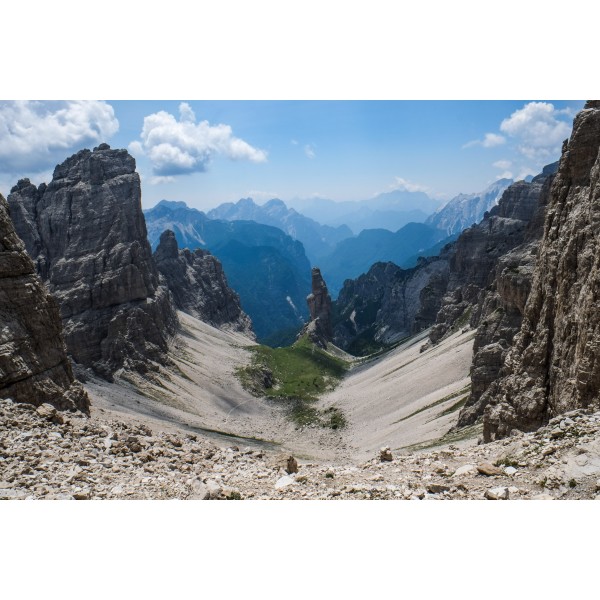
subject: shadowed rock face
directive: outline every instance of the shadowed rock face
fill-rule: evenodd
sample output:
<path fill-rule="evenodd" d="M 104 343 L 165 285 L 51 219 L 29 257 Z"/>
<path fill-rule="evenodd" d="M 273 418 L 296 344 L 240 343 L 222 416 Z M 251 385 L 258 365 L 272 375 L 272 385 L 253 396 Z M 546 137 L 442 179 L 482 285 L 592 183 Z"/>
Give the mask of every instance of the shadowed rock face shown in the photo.
<path fill-rule="evenodd" d="M 312 292 L 307 297 L 307 303 L 310 315 L 310 321 L 304 328 L 300 335 L 307 334 L 312 342 L 326 349 L 327 343 L 332 341 L 333 337 L 333 333 L 331 317 L 331 310 L 332 302 L 325 282 L 318 267 L 312 268 Z"/>
<path fill-rule="evenodd" d="M 81 386 L 74 379 L 62 336 L 62 326 L 56 302 L 48 293 L 40 279 L 36 274 L 34 266 L 15 230 L 8 213 L 7 201 L 0 194 L 0 324 L 0 397 L 38 405 L 49 402 L 60 409 L 77 409 L 88 412 L 89 399 Z"/>
<path fill-rule="evenodd" d="M 153 366 L 150 361 L 164 362 L 168 339 L 176 329 L 177 321 L 167 288 L 159 284 L 159 275 L 153 261 L 141 205 L 140 179 L 135 170 L 135 161 L 126 150 L 112 150 L 104 143 L 93 151 L 82 150 L 57 166 L 50 184 L 35 187 L 26 179 L 20 181 L 11 191 L 8 201 L 17 234 L 21 237 L 40 274 L 59 304 L 67 347 L 74 360 L 108 378 L 117 369 L 124 367 L 144 371 Z"/>
<path fill-rule="evenodd" d="M 238 331 L 254 339 L 251 320 L 241 309 L 239 297 L 228 285 L 221 263 L 208 251 L 201 249 L 191 251 L 187 249 L 179 250 L 174 231 L 168 230 L 161 235 L 159 244 L 153 256 L 159 272 L 164 276 L 177 308 L 195 317 L 216 327 L 232 331 Z"/>
<path fill-rule="evenodd" d="M 543 234 L 543 220 L 557 163 L 547 168 L 530 183 L 520 182 L 519 186 L 525 193 L 514 193 L 511 189 L 507 190 L 503 208 L 505 214 L 519 215 L 521 221 L 527 221 L 527 227 L 517 235 L 523 236 L 524 243 L 498 258 L 493 271 L 494 280 L 479 296 L 478 325 L 474 343 L 474 352 L 471 373 L 472 388 L 468 401 L 460 413 L 457 426 L 462 427 L 473 423 L 482 416 L 489 399 L 486 391 L 500 377 L 506 357 L 521 326 L 526 302 L 530 292 L 540 239 Z M 531 202 L 538 196 L 535 210 Z"/>
<path fill-rule="evenodd" d="M 493 384 L 489 391 L 490 401 L 484 413 L 484 439 L 489 440 L 508 435 L 512 429 L 529 430 L 535 429 L 552 417 L 572 409 L 598 405 L 600 396 L 600 322 L 599 316 L 600 279 L 600 101 L 588 102 L 575 119 L 571 139 L 564 146 L 559 168 L 551 189 L 544 229 L 530 292 L 525 306 L 522 326 L 506 359 L 503 378 Z"/>
<path fill-rule="evenodd" d="M 340 347 L 352 353 L 364 354 L 397 341 L 431 325 L 434 321 L 447 285 L 448 273 L 448 260 L 443 256 L 430 258 L 420 258 L 417 266 L 411 269 L 403 269 L 391 262 L 374 264 L 368 272 L 353 280 L 347 280 L 335 303 L 334 332 L 334 342 Z"/>

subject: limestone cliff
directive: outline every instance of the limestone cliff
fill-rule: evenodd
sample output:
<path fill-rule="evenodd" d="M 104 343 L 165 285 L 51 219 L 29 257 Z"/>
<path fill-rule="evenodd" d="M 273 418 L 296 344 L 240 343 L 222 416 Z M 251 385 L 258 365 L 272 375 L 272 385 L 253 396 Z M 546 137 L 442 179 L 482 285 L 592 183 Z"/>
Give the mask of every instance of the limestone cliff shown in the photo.
<path fill-rule="evenodd" d="M 126 150 L 113 150 L 104 143 L 92 151 L 82 150 L 56 167 L 52 181 L 37 188 L 26 179 L 19 181 L 7 199 L 17 233 L 23 241 L 40 275 L 59 304 L 68 351 L 76 362 L 110 378 L 115 370 L 124 367 L 144 371 L 166 360 L 167 342 L 176 329 L 177 321 L 167 288 L 159 283 L 159 274 L 153 261 L 141 205 L 140 179 L 135 170 L 135 161 Z"/>
<path fill-rule="evenodd" d="M 201 249 L 179 249 L 174 232 L 167 229 L 161 236 L 159 244 L 153 256 L 158 270 L 164 277 L 178 309 L 214 326 L 222 329 L 240 332 L 254 339 L 251 320 L 242 310 L 239 297 L 228 285 L 221 263 L 209 251 Z"/>
<path fill-rule="evenodd" d="M 575 408 L 599 405 L 600 394 L 600 227 L 600 101 L 588 102 L 575 119 L 571 138 L 564 146 L 558 171 L 551 188 L 544 230 L 530 292 L 525 306 L 522 326 L 505 361 L 504 377 L 493 384 L 489 391 L 490 399 L 484 415 L 484 439 L 489 440 L 507 435 L 514 429 L 533 430 L 554 416 Z"/>
<path fill-rule="evenodd" d="M 503 214 L 518 214 L 528 225 L 516 234 L 523 239 L 523 243 L 497 259 L 491 284 L 480 294 L 477 307 L 478 321 L 474 343 L 471 373 L 471 393 L 459 416 L 458 427 L 469 425 L 482 416 L 489 397 L 485 392 L 500 375 L 507 355 L 521 326 L 525 305 L 530 291 L 540 239 L 543 233 L 544 216 L 553 178 L 558 162 L 545 168 L 543 173 L 534 178 L 531 183 L 520 182 L 518 187 L 508 190 L 503 201 Z M 537 196 L 537 208 L 531 203 Z"/>
<path fill-rule="evenodd" d="M 89 407 L 89 399 L 83 389 L 74 379 L 62 336 L 62 327 L 57 305 L 35 272 L 35 268 L 15 230 L 8 213 L 7 201 L 0 195 L 0 321 L 2 325 L 0 332 L 0 397 L 38 405 L 49 403 L 60 409 L 76 409 L 87 411 Z"/>

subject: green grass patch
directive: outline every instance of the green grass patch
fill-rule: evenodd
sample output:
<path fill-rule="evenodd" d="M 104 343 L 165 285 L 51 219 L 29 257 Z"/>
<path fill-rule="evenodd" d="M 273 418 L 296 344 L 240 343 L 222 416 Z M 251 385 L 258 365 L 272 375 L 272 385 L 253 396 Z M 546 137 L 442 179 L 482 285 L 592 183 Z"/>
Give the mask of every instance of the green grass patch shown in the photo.
<path fill-rule="evenodd" d="M 268 371 L 272 373 L 274 378 L 274 385 L 263 389 L 261 395 L 273 398 L 282 398 L 306 400 L 315 400 L 321 394 L 334 388 L 347 370 L 349 366 L 347 362 L 324 351 L 313 344 L 306 338 L 302 338 L 291 346 L 282 348 L 272 348 L 261 345 L 249 348 L 254 354 L 251 366 L 239 370 L 242 382 L 258 372 L 262 373 Z"/>
<path fill-rule="evenodd" d="M 272 348 L 261 345 L 248 348 L 253 354 L 251 365 L 237 370 L 237 375 L 245 388 L 256 396 L 262 396 L 279 401 L 288 407 L 290 419 L 300 427 L 315 425 L 337 429 L 346 426 L 346 421 L 340 410 L 333 407 L 322 411 L 314 406 L 320 395 L 335 388 L 351 364 L 319 348 L 304 337 L 288 347 L 280 348 Z"/>

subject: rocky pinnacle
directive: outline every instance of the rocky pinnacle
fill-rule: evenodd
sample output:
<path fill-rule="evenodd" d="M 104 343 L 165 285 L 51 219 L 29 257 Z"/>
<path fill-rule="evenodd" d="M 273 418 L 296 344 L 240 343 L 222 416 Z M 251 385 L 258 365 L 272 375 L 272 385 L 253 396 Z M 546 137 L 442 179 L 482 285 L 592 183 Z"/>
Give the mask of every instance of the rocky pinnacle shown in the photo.
<path fill-rule="evenodd" d="M 179 248 L 173 231 L 167 230 L 161 234 L 159 244 L 153 256 L 158 269 L 166 281 L 178 309 L 218 328 L 240 332 L 254 339 L 251 320 L 241 308 L 239 296 L 229 286 L 220 261 L 207 250 L 199 249 L 192 250 Z"/>
<path fill-rule="evenodd" d="M 36 187 L 26 179 L 19 181 L 7 199 L 17 233 L 23 241 L 40 275 L 59 304 L 68 352 L 76 362 L 108 378 L 121 367 L 144 371 L 152 367 L 152 362 L 164 362 L 169 338 L 176 331 L 177 319 L 167 288 L 159 283 L 159 274 L 153 261 L 141 205 L 141 186 L 134 159 L 126 150 L 113 150 L 105 143 L 92 150 L 82 150 L 55 168 L 52 182 Z"/>
<path fill-rule="evenodd" d="M 325 282 L 318 267 L 312 267 L 312 292 L 307 297 L 307 303 L 311 319 L 301 334 L 308 334 L 309 338 L 316 344 L 322 347 L 326 347 L 328 342 L 332 341 L 333 335 L 333 331 L 331 317 L 331 299 Z"/>

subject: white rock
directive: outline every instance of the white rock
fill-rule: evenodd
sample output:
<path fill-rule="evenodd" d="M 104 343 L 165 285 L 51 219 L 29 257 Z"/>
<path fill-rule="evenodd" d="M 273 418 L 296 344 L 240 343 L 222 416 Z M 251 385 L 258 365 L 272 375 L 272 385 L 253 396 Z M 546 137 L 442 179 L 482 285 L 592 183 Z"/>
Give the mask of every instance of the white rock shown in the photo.
<path fill-rule="evenodd" d="M 507 500 L 509 497 L 509 491 L 507 487 L 498 487 L 489 489 L 485 493 L 485 498 L 491 500 Z"/>
<path fill-rule="evenodd" d="M 530 499 L 535 500 L 554 500 L 554 498 L 552 495 L 543 493 L 534 496 Z"/>
<path fill-rule="evenodd" d="M 507 466 L 509 467 L 505 467 L 504 472 L 505 474 L 510 476 L 514 475 L 517 471 L 517 469 L 516 468 L 512 466 Z"/>
<path fill-rule="evenodd" d="M 280 478 L 274 485 L 275 489 L 281 489 L 287 487 L 287 486 L 296 484 L 295 478 L 292 477 L 288 475 L 285 475 Z"/>
<path fill-rule="evenodd" d="M 475 465 L 471 464 L 467 464 L 460 467 L 454 472 L 453 477 L 457 477 L 465 475 L 475 474 L 477 473 L 477 469 Z"/>

